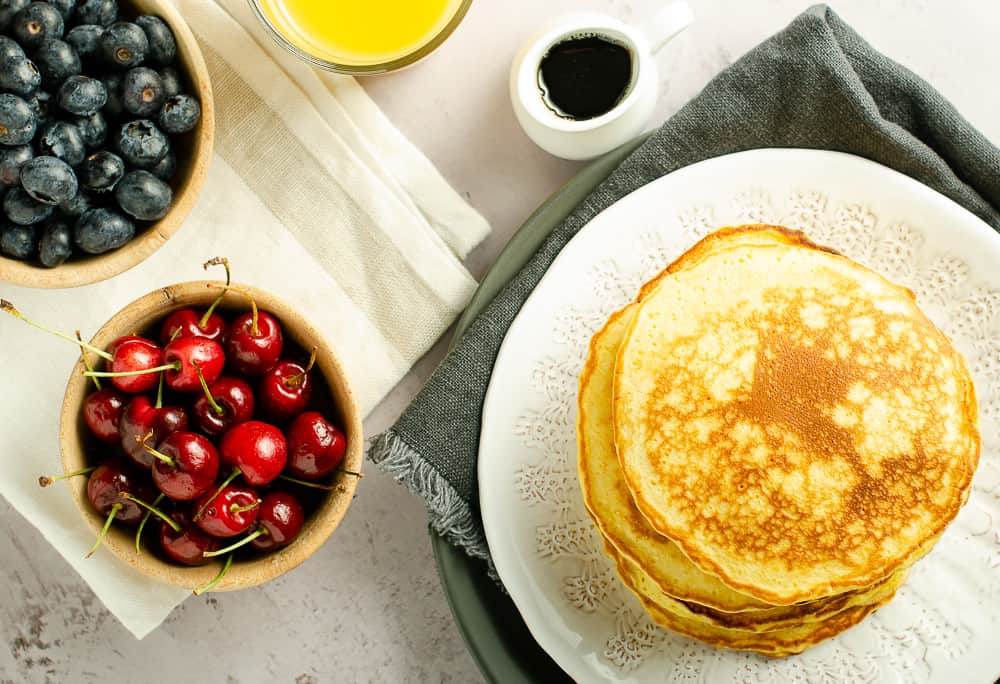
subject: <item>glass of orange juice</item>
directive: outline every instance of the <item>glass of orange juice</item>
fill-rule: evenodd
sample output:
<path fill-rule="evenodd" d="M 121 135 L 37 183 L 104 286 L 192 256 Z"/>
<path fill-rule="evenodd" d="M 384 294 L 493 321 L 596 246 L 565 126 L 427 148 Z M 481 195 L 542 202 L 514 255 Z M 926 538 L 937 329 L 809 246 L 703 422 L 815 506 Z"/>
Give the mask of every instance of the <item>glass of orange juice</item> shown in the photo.
<path fill-rule="evenodd" d="M 473 0 L 249 0 L 258 17 L 282 46 L 312 64 L 336 72 L 354 74 L 373 74 L 397 69 L 418 61 L 438 47 L 458 26 Z"/>

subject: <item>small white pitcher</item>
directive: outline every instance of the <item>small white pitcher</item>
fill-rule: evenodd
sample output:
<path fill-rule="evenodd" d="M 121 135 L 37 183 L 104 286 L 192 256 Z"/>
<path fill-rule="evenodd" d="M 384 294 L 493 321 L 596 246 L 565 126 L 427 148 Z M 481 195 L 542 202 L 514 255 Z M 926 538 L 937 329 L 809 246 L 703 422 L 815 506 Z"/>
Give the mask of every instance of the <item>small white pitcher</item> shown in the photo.
<path fill-rule="evenodd" d="M 564 15 L 546 24 L 543 30 L 520 49 L 513 62 L 509 82 L 510 94 L 516 117 L 527 135 L 541 148 L 558 157 L 574 160 L 590 159 L 601 155 L 640 135 L 653 112 L 658 94 L 658 75 L 654 53 L 694 21 L 693 12 L 684 0 L 677 0 L 659 11 L 641 27 L 634 27 L 610 16 L 598 13 L 584 12 Z M 600 37 L 624 47 L 630 52 L 632 67 L 631 78 L 624 95 L 611 111 L 591 119 L 575 120 L 559 116 L 545 103 L 539 82 L 540 63 L 551 48 L 560 42 L 581 35 Z"/>

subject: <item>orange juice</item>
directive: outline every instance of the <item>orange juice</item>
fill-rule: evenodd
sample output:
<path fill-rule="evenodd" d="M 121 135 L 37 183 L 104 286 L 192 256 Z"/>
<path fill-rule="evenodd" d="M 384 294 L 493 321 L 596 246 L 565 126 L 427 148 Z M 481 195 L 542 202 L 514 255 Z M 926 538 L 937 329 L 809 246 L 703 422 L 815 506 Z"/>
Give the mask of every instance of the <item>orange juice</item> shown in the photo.
<path fill-rule="evenodd" d="M 320 60 L 337 64 L 362 66 L 382 64 L 406 57 L 429 43 L 445 29 L 463 4 L 462 0 L 257 0 L 259 6 L 276 31 L 295 47 Z"/>

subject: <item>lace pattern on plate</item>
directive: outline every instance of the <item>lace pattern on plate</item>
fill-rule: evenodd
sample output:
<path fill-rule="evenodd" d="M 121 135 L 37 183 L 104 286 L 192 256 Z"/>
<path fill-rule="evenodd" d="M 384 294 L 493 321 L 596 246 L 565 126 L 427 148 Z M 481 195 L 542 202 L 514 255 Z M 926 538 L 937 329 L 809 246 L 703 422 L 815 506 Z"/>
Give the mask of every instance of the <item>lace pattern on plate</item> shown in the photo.
<path fill-rule="evenodd" d="M 958 660 L 966 652 L 971 635 L 959 617 L 950 615 L 938 587 L 943 573 L 961 572 L 987 597 L 1000 600 L 1000 536 L 994 516 L 1000 513 L 1000 290 L 971 280 L 969 264 L 952 254 L 928 253 L 922 233 L 906 223 L 879 220 L 865 205 L 835 203 L 822 193 L 804 189 L 778 199 L 750 189 L 734 196 L 728 206 L 693 206 L 677 213 L 681 235 L 652 227 L 639 235 L 634 264 L 607 259 L 591 268 L 588 297 L 556 317 L 551 334 L 559 353 L 546 356 L 532 369 L 530 390 L 537 400 L 518 417 L 516 434 L 529 452 L 529 462 L 515 473 L 515 487 L 523 504 L 537 508 L 536 552 L 561 579 L 561 599 L 581 614 L 600 614 L 607 631 L 594 649 L 612 672 L 644 681 L 699 682 L 711 680 L 745 682 L 783 681 L 816 684 L 894 680 L 903 672 L 908 682 L 932 680 L 934 662 Z M 949 334 L 967 359 L 979 393 L 983 450 L 969 503 L 929 557 L 918 563 L 895 599 L 852 630 L 797 657 L 777 660 L 711 647 L 657 628 L 631 593 L 622 586 L 583 505 L 577 482 L 575 444 L 576 385 L 590 339 L 611 313 L 631 301 L 640 286 L 717 226 L 744 223 L 776 223 L 802 229 L 816 242 L 831 246 L 913 291 L 925 313 Z"/>

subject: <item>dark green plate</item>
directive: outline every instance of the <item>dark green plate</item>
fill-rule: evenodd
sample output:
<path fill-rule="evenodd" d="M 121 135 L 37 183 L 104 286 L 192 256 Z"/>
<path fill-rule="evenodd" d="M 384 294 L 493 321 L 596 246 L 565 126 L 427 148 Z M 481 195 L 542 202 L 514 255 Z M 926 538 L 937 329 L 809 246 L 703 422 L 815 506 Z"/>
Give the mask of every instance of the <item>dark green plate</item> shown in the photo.
<path fill-rule="evenodd" d="M 487 576 L 485 564 L 454 548 L 432 531 L 431 539 L 442 583 L 454 616 L 469 649 L 486 679 L 495 684 L 513 684 L 519 682 L 535 682 L 554 683 L 571 681 L 534 640 L 510 598 Z M 645 139 L 641 138 L 614 151 L 590 164 L 540 206 L 518 230 L 485 276 L 457 325 L 452 344 L 458 340 L 471 323 L 496 295 L 520 270 L 554 228 Z"/>

